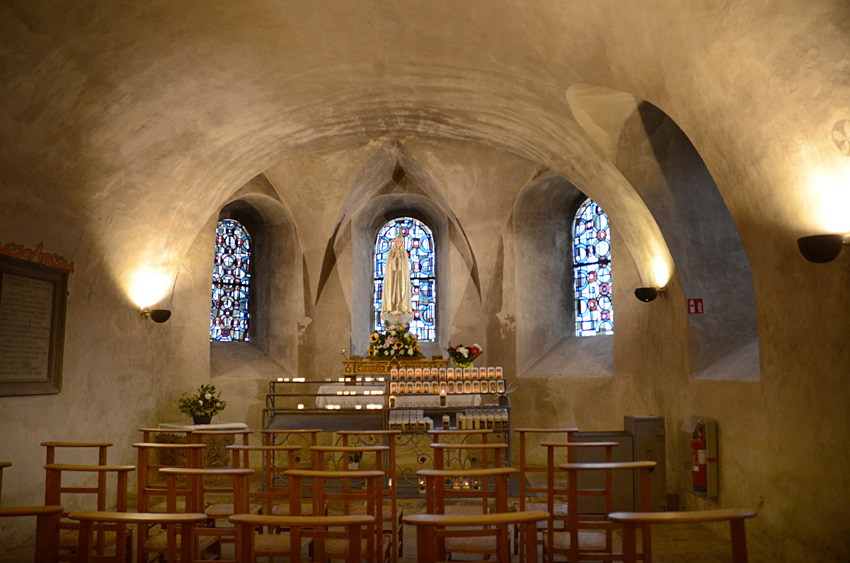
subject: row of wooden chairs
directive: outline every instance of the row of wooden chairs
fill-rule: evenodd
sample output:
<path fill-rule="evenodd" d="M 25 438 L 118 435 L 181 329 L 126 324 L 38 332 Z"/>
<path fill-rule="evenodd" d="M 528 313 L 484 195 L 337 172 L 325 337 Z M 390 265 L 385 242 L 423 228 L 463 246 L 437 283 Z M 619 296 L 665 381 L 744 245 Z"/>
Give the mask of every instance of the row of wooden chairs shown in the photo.
<path fill-rule="evenodd" d="M 247 432 L 240 431 L 244 443 L 230 446 L 233 469 L 212 470 L 200 468 L 203 445 L 198 437 L 187 434 L 180 444 L 139 443 L 139 510 L 143 513 L 157 509 L 166 514 L 204 514 L 206 521 L 248 516 L 263 509 L 265 516 L 325 517 L 327 501 L 342 501 L 344 516 L 370 516 L 374 519 L 367 537 L 375 538 L 371 548 L 367 539 L 362 546 L 374 560 L 396 560 L 398 555 L 387 544 L 382 524 L 386 514 L 383 499 L 391 492 L 386 488 L 394 471 L 393 461 L 384 464 L 384 456 L 394 447 L 396 430 L 385 432 L 387 446 L 349 446 L 358 433 L 344 433 L 343 446 L 316 446 L 316 429 L 310 436 L 312 469 L 344 480 L 342 496 L 325 495 L 323 490 L 311 490 L 312 502 L 302 502 L 303 486 L 289 496 L 270 479 L 281 470 L 291 483 L 309 478 L 294 466 L 299 445 L 247 446 Z M 520 429 L 520 500 L 516 510 L 526 519 L 530 513 L 545 513 L 546 524 L 542 534 L 543 551 L 549 561 L 562 554 L 570 561 L 588 558 L 611 560 L 651 560 L 649 524 L 685 521 L 689 518 L 724 519 L 734 523 L 735 554 L 745 553 L 742 521 L 753 514 L 745 511 L 710 513 L 668 513 L 651 521 L 649 513 L 648 476 L 654 462 L 612 463 L 613 442 L 591 443 L 571 442 L 575 429 Z M 507 513 L 508 477 L 517 471 L 503 466 L 506 444 L 487 444 L 487 431 L 433 433 L 434 469 L 418 472 L 426 484 L 426 510 L 434 516 L 477 518 Z M 58 507 L 63 493 L 88 493 L 98 495 L 97 514 L 104 515 L 106 474 L 115 473 L 117 482 L 117 511 L 126 511 L 127 475 L 134 466 L 106 466 L 106 443 L 68 444 L 47 442 L 45 507 Z M 343 476 L 325 468 L 327 456 L 337 456 L 344 473 L 351 453 L 375 454 L 373 497 L 375 502 L 369 515 L 369 503 L 356 505 L 349 499 L 353 488 Z M 639 472 L 640 513 L 611 515 L 610 491 L 613 473 L 620 471 Z M 498 553 L 492 541 L 445 539 L 445 531 L 437 532 L 439 553 Z M 542 442 L 548 464 L 542 468 L 528 464 L 528 433 L 566 434 L 567 442 Z M 152 538 L 159 538 L 159 551 L 166 553 L 175 542 L 174 525 L 192 525 L 171 519 L 160 534 L 148 536 L 149 526 L 139 526 L 139 552 L 152 551 Z M 88 447 L 98 450 L 97 465 L 56 464 L 55 450 L 60 447 Z M 106 544 L 125 544 L 129 537 L 121 526 L 110 530 L 92 523 L 92 549 L 101 554 Z M 282 554 L 293 551 L 272 534 L 255 534 L 254 553 Z M 261 491 L 251 492 L 247 484 L 251 473 L 248 456 L 252 451 L 263 454 L 264 482 Z M 95 522 L 90 516 L 65 524 L 57 550 L 81 544 L 80 522 Z M 150 459 L 151 454 L 167 450 L 183 450 L 185 468 L 167 467 Z M 458 452 L 477 450 L 480 468 L 451 468 L 450 450 Z M 62 474 L 72 472 L 97 474 L 97 487 L 62 486 Z M 595 517 L 578 513 L 580 495 L 601 496 L 605 506 Z M 397 549 L 402 517 L 394 494 L 390 508 L 390 545 Z M 528 520 L 515 524 L 517 544 L 525 546 L 523 558 L 529 553 L 528 546 L 537 544 L 537 533 L 530 534 Z M 591 491 L 579 487 L 579 474 L 599 471 L 603 476 L 604 486 Z M 574 463 L 574 452 L 581 449 L 596 449 L 604 453 L 601 463 Z M 625 524 L 623 552 L 613 557 L 611 530 Z M 479 444 L 438 442 L 452 433 L 481 436 Z M 234 493 L 230 505 L 204 501 L 207 491 Z M 207 488 L 203 477 L 232 477 L 231 487 Z M 528 478 L 531 474 L 546 471 L 546 487 L 533 488 Z M 220 542 L 208 538 L 233 536 L 232 530 L 200 533 L 220 549 Z M 454 506 L 444 502 L 453 497 L 464 499 L 477 498 L 481 504 Z M 165 475 L 165 487 L 145 481 L 151 472 Z M 568 463 L 555 465 L 555 450 L 566 449 Z M 555 470 L 565 473 L 567 487 L 555 487 Z M 416 518 L 408 522 L 420 526 L 438 526 L 431 518 L 421 522 Z M 165 503 L 148 504 L 149 496 L 158 494 L 166 499 Z M 636 530 L 641 529 L 641 554 L 635 550 Z M 348 473 L 350 479 L 372 480 L 367 475 Z M 247 549 L 245 539 L 233 539 L 239 550 Z M 54 515 L 46 508 L 41 519 L 49 523 Z M 264 443 L 275 444 L 274 434 L 264 434 Z M 529 495 L 534 493 L 545 493 L 545 504 Z M 315 483 L 326 477 L 314 474 L 308 479 Z M 151 439 L 152 429 L 142 429 L 144 438 Z M 276 460 L 281 453 L 287 460 L 282 466 Z M 566 496 L 567 503 L 556 502 L 557 496 Z M 263 547 L 274 542 L 279 546 L 275 549 Z M 185 486 L 178 486 L 178 477 L 185 479 Z M 275 505 L 274 498 L 288 500 Z M 151 524 L 157 518 L 146 516 Z"/>

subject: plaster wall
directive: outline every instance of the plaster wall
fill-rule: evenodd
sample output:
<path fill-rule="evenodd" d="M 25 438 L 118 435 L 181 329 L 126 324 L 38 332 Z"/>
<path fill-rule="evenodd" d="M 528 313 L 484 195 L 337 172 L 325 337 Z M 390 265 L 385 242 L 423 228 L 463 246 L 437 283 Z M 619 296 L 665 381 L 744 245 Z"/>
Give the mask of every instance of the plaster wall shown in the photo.
<path fill-rule="evenodd" d="M 207 365 L 218 361 L 203 340 L 205 247 L 192 247 L 241 186 L 280 163 L 292 167 L 288 184 L 269 177 L 299 236 L 292 270 L 298 306 L 284 335 L 268 337 L 269 353 L 289 370 L 297 348 L 299 372 L 328 372 L 339 364 L 325 353 L 328 342 L 350 341 L 350 265 L 324 270 L 324 251 L 340 213 L 325 210 L 341 201 L 372 154 L 370 139 L 413 137 L 436 147 L 420 159 L 439 187 L 468 168 L 497 169 L 501 159 L 551 170 L 604 206 L 633 265 L 626 264 L 626 284 L 615 286 L 618 325 L 613 344 L 614 377 L 574 380 L 553 376 L 523 380 L 513 402 L 540 410 L 526 421 L 575 423 L 591 430 L 619 425 L 623 414 L 663 414 L 668 422 L 671 486 L 687 506 L 703 504 L 686 494 L 688 476 L 679 425 L 690 414 L 713 416 L 721 426 L 721 498 L 707 505 L 756 507 L 760 515 L 748 526 L 752 558 L 757 561 L 841 561 L 850 559 L 849 476 L 841 470 L 847 457 L 850 281 L 847 252 L 832 264 L 812 265 L 800 257 L 795 239 L 808 233 L 847 231 L 848 155 L 833 138 L 834 127 L 849 117 L 850 12 L 844 0 L 706 3 L 662 0 L 575 2 L 324 2 L 257 2 L 186 5 L 157 1 L 128 5 L 89 1 L 58 7 L 49 1 L 10 1 L 0 6 L 0 159 L 0 240 L 47 247 L 78 264 L 70 280 L 63 393 L 52 397 L 0 398 L 3 446 L 16 464 L 7 474 L 4 503 L 30 504 L 40 497 L 40 440 L 98 437 L 116 442 L 114 461 L 131 462 L 135 427 L 173 416 L 173 396 L 209 377 Z M 682 235 L 683 225 L 667 233 L 641 193 L 626 162 L 617 160 L 578 121 L 565 94 L 576 83 L 603 85 L 651 102 L 681 127 L 705 164 L 736 226 L 751 269 L 759 343 L 760 381 L 692 380 L 682 286 L 664 240 Z M 525 259 L 512 239 L 514 195 L 535 175 L 509 163 L 521 181 L 494 182 L 484 172 L 453 185 L 459 191 L 486 179 L 493 189 L 465 208 L 462 192 L 443 196 L 458 213 L 452 253 L 452 337 L 467 342 L 482 333 L 488 361 L 511 365 L 517 361 L 519 291 L 509 285 Z M 174 318 L 162 327 L 143 320 L 125 295 L 140 265 L 156 267 L 171 283 L 183 263 L 198 277 L 178 276 Z M 262 355 L 246 363 L 226 357 L 213 374 L 234 396 L 232 415 L 252 416 L 261 377 L 275 369 Z M 621 293 L 650 282 L 654 261 L 666 261 L 672 276 L 669 295 L 646 306 Z M 294 165 L 317 163 L 330 147 L 327 170 L 339 180 Z M 27 524 L 4 523 L 2 542 L 20 537 Z M 243 366 L 254 371 L 251 391 L 237 389 Z M 333 271 L 319 297 L 317 273 Z M 310 208 L 327 187 L 327 205 Z M 191 320 L 181 313 L 190 298 L 194 307 Z"/>

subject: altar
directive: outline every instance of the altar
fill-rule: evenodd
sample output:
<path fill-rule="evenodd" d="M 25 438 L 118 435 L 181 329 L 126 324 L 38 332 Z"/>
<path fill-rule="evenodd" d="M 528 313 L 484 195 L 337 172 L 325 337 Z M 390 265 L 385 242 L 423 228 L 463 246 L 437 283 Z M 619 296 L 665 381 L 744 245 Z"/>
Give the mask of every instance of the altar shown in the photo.
<path fill-rule="evenodd" d="M 160 423 L 153 432 L 153 441 L 161 443 L 174 443 L 191 442 L 202 443 L 206 445 L 204 452 L 204 467 L 230 467 L 231 463 L 230 456 L 226 446 L 234 444 L 239 432 L 245 433 L 250 431 L 249 425 L 241 422 L 220 422 L 205 424 L 198 424 L 178 422 Z M 182 460 L 160 460 L 167 465 L 181 464 Z M 161 452 L 161 455 L 168 456 L 169 452 Z M 242 435 L 247 438 L 247 433 Z M 220 435 L 215 432 L 222 432 Z"/>

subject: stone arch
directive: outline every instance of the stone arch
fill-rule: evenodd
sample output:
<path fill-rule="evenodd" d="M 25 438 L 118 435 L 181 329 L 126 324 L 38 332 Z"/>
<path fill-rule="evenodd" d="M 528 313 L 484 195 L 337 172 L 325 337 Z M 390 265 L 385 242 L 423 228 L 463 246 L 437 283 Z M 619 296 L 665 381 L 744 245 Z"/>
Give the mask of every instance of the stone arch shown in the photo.
<path fill-rule="evenodd" d="M 686 298 L 703 300 L 703 314 L 687 314 L 690 370 L 693 377 L 709 379 L 759 380 L 758 334 L 753 280 L 748 258 L 735 223 L 710 173 L 697 150 L 679 126 L 661 109 L 626 92 L 585 84 L 576 84 L 567 91 L 567 99 L 577 120 L 603 153 L 617 168 L 640 195 L 662 232 L 674 261 Z"/>
<path fill-rule="evenodd" d="M 304 329 L 304 296 L 300 293 L 302 274 L 301 245 L 292 218 L 264 176 L 257 176 L 239 190 L 224 204 L 212 223 L 224 215 L 236 217 L 248 222 L 254 238 L 254 269 L 252 273 L 252 295 L 251 314 L 252 318 L 251 341 L 244 343 L 225 343 L 211 342 L 211 375 L 215 376 L 230 371 L 229 366 L 233 360 L 256 364 L 254 369 L 298 373 L 298 341 L 300 332 Z M 286 322 L 290 319 L 298 319 L 298 323 Z"/>
<path fill-rule="evenodd" d="M 513 229 L 516 261 L 516 322 L 517 372 L 519 376 L 550 377 L 610 377 L 614 374 L 613 336 L 601 335 L 591 338 L 579 338 L 575 336 L 573 312 L 573 271 L 570 257 L 572 253 L 572 228 L 576 210 L 587 197 L 572 184 L 556 173 L 548 172 L 539 176 L 523 188 L 516 201 L 513 212 Z M 614 285 L 617 286 L 615 257 Z"/>

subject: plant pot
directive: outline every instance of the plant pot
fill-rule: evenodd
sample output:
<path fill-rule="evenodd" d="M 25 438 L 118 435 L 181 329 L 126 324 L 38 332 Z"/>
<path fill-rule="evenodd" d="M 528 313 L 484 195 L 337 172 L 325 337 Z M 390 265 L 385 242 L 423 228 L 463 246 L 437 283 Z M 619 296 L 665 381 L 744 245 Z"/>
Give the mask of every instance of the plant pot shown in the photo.
<path fill-rule="evenodd" d="M 472 361 L 467 362 L 463 362 L 457 361 L 452 360 L 452 362 L 456 367 L 465 368 L 470 368 L 474 365 Z"/>
<path fill-rule="evenodd" d="M 195 425 L 206 424 L 210 424 L 211 419 L 211 415 L 195 415 L 197 416 L 193 416 L 193 422 Z"/>

